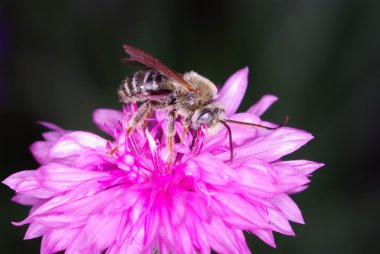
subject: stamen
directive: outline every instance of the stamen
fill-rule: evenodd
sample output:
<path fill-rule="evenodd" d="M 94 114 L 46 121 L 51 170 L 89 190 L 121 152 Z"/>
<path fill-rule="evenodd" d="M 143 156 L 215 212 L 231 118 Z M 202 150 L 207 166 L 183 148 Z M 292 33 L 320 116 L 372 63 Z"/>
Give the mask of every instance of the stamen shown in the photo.
<path fill-rule="evenodd" d="M 207 127 L 206 125 L 202 124 L 196 131 L 194 135 L 191 147 L 192 152 L 194 156 L 196 156 L 202 148 L 206 133 Z"/>

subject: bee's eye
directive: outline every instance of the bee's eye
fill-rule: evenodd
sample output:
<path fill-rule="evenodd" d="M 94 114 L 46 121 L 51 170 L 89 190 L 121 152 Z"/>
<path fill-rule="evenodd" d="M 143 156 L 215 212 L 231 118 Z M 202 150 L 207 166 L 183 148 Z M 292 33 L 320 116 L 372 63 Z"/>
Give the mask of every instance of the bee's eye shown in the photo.
<path fill-rule="evenodd" d="M 206 111 L 202 113 L 201 113 L 198 118 L 197 121 L 197 126 L 199 126 L 201 124 L 206 124 L 208 126 L 210 125 L 213 115 L 210 111 Z"/>

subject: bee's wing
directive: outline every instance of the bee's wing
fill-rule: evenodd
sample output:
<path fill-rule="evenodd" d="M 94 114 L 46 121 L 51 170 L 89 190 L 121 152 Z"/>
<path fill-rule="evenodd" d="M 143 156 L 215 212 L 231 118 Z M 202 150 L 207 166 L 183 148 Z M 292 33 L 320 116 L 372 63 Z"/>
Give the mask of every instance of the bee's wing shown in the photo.
<path fill-rule="evenodd" d="M 126 53 L 130 55 L 130 58 L 122 60 L 125 62 L 141 64 L 145 66 L 158 71 L 162 73 L 162 74 L 175 81 L 190 91 L 196 92 L 196 89 L 183 79 L 180 75 L 169 68 L 163 64 L 158 60 L 149 54 L 141 50 L 129 45 L 123 45 L 123 47 Z"/>

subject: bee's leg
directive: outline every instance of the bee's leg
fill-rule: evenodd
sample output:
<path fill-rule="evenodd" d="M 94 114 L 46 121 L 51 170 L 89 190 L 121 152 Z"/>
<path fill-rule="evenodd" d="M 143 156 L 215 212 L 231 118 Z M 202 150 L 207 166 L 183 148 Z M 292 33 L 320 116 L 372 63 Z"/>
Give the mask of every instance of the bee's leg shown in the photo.
<path fill-rule="evenodd" d="M 148 111 L 145 116 L 144 120 L 142 120 L 141 127 L 144 128 L 146 127 L 148 123 L 147 119 L 151 117 L 152 115 L 152 109 L 153 108 L 149 107 Z"/>
<path fill-rule="evenodd" d="M 127 132 L 129 137 L 132 133 L 142 121 L 142 127 L 145 127 L 145 120 L 151 115 L 153 110 L 157 110 L 162 109 L 166 107 L 166 104 L 162 103 L 158 101 L 147 101 L 140 106 L 137 111 L 132 117 L 129 121 L 128 125 L 128 129 Z"/>
<path fill-rule="evenodd" d="M 171 172 L 171 165 L 173 164 L 174 160 L 174 146 L 175 126 L 175 111 L 171 111 L 168 116 L 168 123 L 166 133 L 166 144 L 168 148 L 169 152 L 168 165 L 168 170 L 170 174 Z"/>
<path fill-rule="evenodd" d="M 145 102 L 139 107 L 137 111 L 132 117 L 129 121 L 128 126 L 127 132 L 128 136 L 130 136 L 136 128 L 141 121 L 145 120 L 150 113 L 151 111 L 151 107 L 150 102 Z"/>
<path fill-rule="evenodd" d="M 193 149 L 195 145 L 195 143 L 197 136 L 197 134 L 199 129 L 196 129 L 195 133 L 194 131 L 194 134 L 190 148 L 190 150 L 194 150 Z"/>
<path fill-rule="evenodd" d="M 184 128 L 181 139 L 181 144 L 183 144 L 184 140 L 186 137 L 187 133 L 189 129 L 190 123 L 191 125 L 191 120 L 194 112 L 192 112 L 185 120 L 183 126 Z"/>

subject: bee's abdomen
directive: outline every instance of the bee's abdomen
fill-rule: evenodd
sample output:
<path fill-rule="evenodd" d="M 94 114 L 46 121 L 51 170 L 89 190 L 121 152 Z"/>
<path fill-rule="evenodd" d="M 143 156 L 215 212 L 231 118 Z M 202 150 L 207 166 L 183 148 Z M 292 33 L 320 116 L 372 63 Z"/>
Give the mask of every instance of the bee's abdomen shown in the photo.
<path fill-rule="evenodd" d="M 153 70 L 142 70 L 138 71 L 132 75 L 125 78 L 120 85 L 118 90 L 120 101 L 127 103 L 130 102 L 135 102 L 139 101 L 146 100 L 148 95 L 155 95 L 159 94 L 165 90 L 167 91 L 167 77 L 158 72 Z"/>

